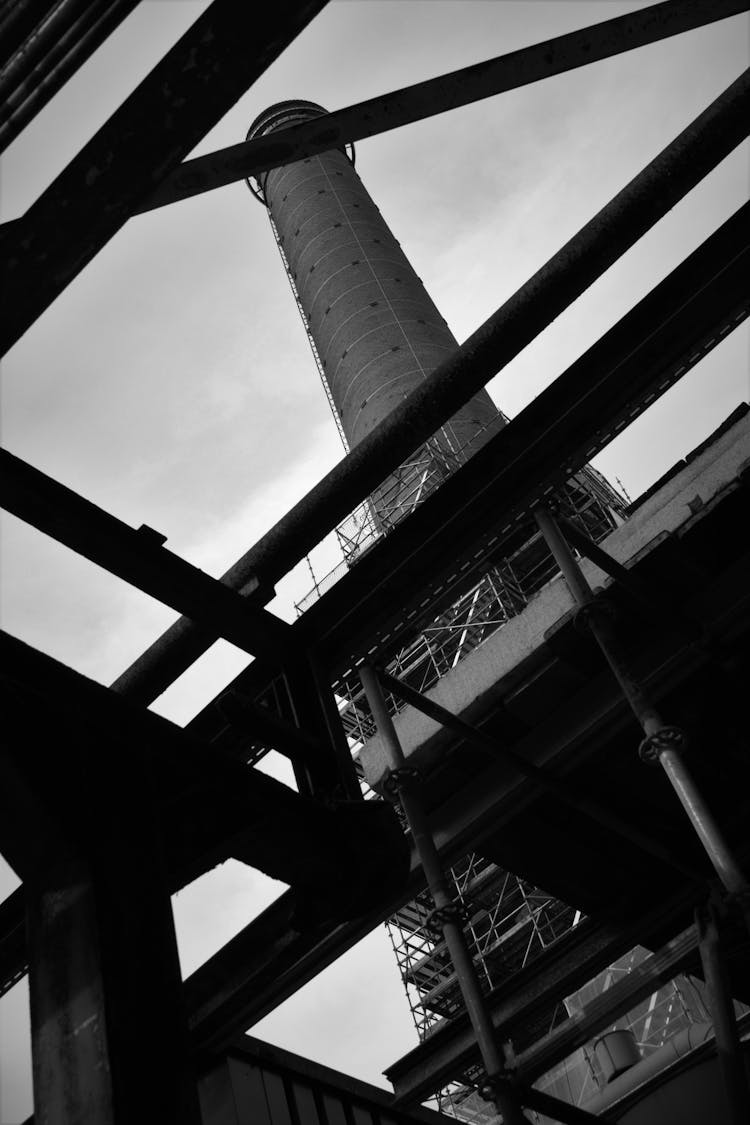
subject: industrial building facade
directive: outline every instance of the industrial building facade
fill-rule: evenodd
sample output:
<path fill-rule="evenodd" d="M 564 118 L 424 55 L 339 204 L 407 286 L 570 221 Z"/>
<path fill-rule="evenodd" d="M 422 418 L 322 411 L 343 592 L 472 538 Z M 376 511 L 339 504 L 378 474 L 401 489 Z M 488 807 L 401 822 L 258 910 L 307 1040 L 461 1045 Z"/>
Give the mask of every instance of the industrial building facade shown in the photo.
<path fill-rule="evenodd" d="M 276 4 L 261 35 L 254 14 L 217 0 L 23 217 L 5 227 L 4 351 L 10 348 L 131 215 L 247 178 L 264 200 L 348 455 L 217 581 L 171 552 L 151 527 L 133 528 L 19 458 L 2 452 L 2 507 L 183 615 L 107 689 L 3 632 L 1 693 L 10 738 L 2 756 L 2 852 L 24 883 L 0 907 L 3 987 L 30 973 L 35 1116 L 58 1125 L 176 1121 L 209 1125 L 385 1125 L 443 1121 L 417 1106 L 431 1096 L 470 1119 L 646 1122 L 710 1110 L 732 1125 L 747 1121 L 746 1020 L 732 1000 L 748 1000 L 748 768 L 745 705 L 750 617 L 746 577 L 747 411 L 741 409 L 688 460 L 627 509 L 589 461 L 749 315 L 750 204 L 735 212 L 514 419 L 505 420 L 484 390 L 486 383 L 748 136 L 750 83 L 747 72 L 725 90 L 465 342 L 458 346 L 352 167 L 354 141 L 747 10 L 734 0 L 671 0 L 330 115 L 310 102 L 283 103 L 261 115 L 244 145 L 187 161 L 191 148 L 317 12 L 320 3 Z M 238 1035 L 388 918 L 423 1041 L 388 1069 L 394 1098 Z M 7 144 L 124 15 L 129 5 L 104 4 L 82 18 L 75 4 L 19 1 L 0 22 L 15 112 L 0 125 Z M 290 888 L 183 982 L 169 896 L 230 856 L 264 872 Z M 147 707 L 220 636 L 256 659 L 183 729 Z M 276 583 L 334 528 L 345 548 L 343 566 L 289 625 L 267 610 Z M 291 760 L 296 792 L 252 767 L 271 749 Z M 362 800 L 362 782 L 388 799 Z M 27 83 L 31 47 L 41 69 Z M 592 1039 L 618 1025 L 592 1056 Z"/>

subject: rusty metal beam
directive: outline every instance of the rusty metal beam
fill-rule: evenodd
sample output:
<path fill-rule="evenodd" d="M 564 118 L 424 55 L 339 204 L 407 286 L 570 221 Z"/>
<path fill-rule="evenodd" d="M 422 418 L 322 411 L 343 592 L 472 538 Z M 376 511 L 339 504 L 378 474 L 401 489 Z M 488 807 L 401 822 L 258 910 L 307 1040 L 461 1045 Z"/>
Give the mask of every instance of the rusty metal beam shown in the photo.
<path fill-rule="evenodd" d="M 27 73 L 8 86 L 2 93 L 2 108 L 0 112 L 0 152 L 4 151 L 28 124 L 138 4 L 140 0 L 106 0 L 102 3 L 84 5 L 71 27 L 59 28 L 52 20 L 49 29 L 49 38 L 44 51 Z"/>
<path fill-rule="evenodd" d="M 125 1125 L 136 1120 L 147 1125 L 159 1125 L 170 1120 L 199 1125 L 200 1117 L 181 994 L 181 975 L 170 900 L 161 826 L 152 788 L 148 746 L 130 747 L 127 770 L 119 771 L 116 788 L 112 786 L 112 763 L 107 754 L 89 756 L 85 771 L 79 772 L 72 762 L 79 750 L 73 730 L 61 730 L 55 752 L 65 756 L 72 766 L 57 791 L 68 817 L 84 817 L 87 824 L 77 847 L 69 852 L 65 836 L 47 853 L 46 862 L 29 877 L 26 889 L 34 1101 L 36 1120 L 65 1125 Z"/>
<path fill-rule="evenodd" d="M 165 179 L 153 195 L 138 207 L 141 212 L 169 204 L 313 155 L 398 128 L 481 100 L 699 27 L 749 9 L 748 0 L 670 0 L 432 79 L 362 102 L 304 124 L 278 132 L 271 137 L 248 141 L 184 162 Z"/>
<path fill-rule="evenodd" d="M 55 5 L 58 0 L 18 0 L 13 4 L 6 4 L 0 19 L 0 65 L 5 65 L 17 50 L 23 46 L 24 42 Z"/>
<path fill-rule="evenodd" d="M 264 655 L 279 662 L 289 652 L 290 626 L 264 609 L 250 604 L 245 598 L 165 548 L 163 536 L 144 526 L 136 530 L 53 479 L 5 450 L 0 450 L 0 506 L 120 578 L 181 613 L 185 613 L 199 626 L 210 632 L 216 632 L 251 655 Z"/>
<path fill-rule="evenodd" d="M 548 769 L 541 768 L 495 738 L 489 736 L 397 678 L 381 670 L 378 675 L 384 687 L 396 697 L 457 734 L 468 743 L 478 747 L 495 760 L 505 763 L 515 774 L 532 782 L 538 790 L 545 792 L 594 821 L 609 833 L 613 833 L 675 870 L 701 884 L 705 882 L 705 875 L 680 859 L 668 845 L 632 821 L 626 821 L 611 807 L 582 793 L 579 787 L 556 775 Z"/>
<path fill-rule="evenodd" d="M 4 237 L 4 309 L 0 340 L 0 354 L 4 354 L 130 217 L 136 207 L 187 154 L 320 10 L 325 0 L 277 0 L 260 24 L 254 7 L 231 0 L 215 0 L 28 210 L 20 222 L 11 226 Z"/>
<path fill-rule="evenodd" d="M 87 828 L 86 808 L 61 816 L 58 796 L 74 773 L 84 779 L 103 755 L 109 767 L 113 799 L 122 775 L 131 771 L 130 750 L 144 747 L 148 783 L 154 785 L 161 817 L 172 892 L 231 855 L 296 888 L 298 902 L 309 899 L 306 909 L 317 918 L 357 909 L 365 889 L 391 889 L 405 880 L 409 849 L 392 808 L 381 803 L 361 802 L 329 807 L 301 796 L 279 782 L 224 755 L 162 717 L 129 703 L 118 695 L 0 631 L 0 692 L 7 728 L 2 766 L 25 801 L 14 800 L 5 782 L 0 789 L 3 815 L 0 819 L 1 848 L 21 876 L 33 871 L 48 849 L 41 839 L 40 821 L 51 822 L 44 841 L 51 839 L 62 821 L 75 844 Z M 39 816 L 34 815 L 32 801 L 38 803 Z"/>
<path fill-rule="evenodd" d="M 452 477 L 442 486 L 437 508 L 431 497 L 303 616 L 295 628 L 309 625 L 317 638 L 341 628 L 341 617 L 332 625 L 330 605 L 346 597 L 353 629 L 366 621 L 351 596 L 352 586 L 362 587 L 363 596 L 379 596 L 382 618 L 382 583 L 400 567 L 407 566 L 416 582 L 412 554 L 437 532 L 427 524 L 436 518 L 456 562 L 456 546 L 465 539 L 445 517 L 455 511 L 466 526 L 475 528 L 491 514 L 491 525 L 522 510 L 588 460 L 746 316 L 750 302 L 747 287 L 750 205 L 744 206 Z M 613 208 L 609 205 L 577 236 L 431 376 L 222 577 L 237 589 L 260 571 L 278 578 L 298 561 L 404 459 L 405 454 L 450 415 L 496 370 L 507 350 L 522 350 L 526 334 L 519 338 L 519 322 L 535 319 L 532 334 L 554 318 L 555 310 L 544 302 L 550 287 L 562 303 L 571 303 L 576 293 L 565 294 L 566 265 L 575 253 L 576 273 L 588 257 L 608 253 L 603 244 L 611 223 L 620 227 L 622 197 L 632 199 L 635 179 Z M 117 679 L 118 688 L 150 703 L 213 643 L 183 619 L 168 629 Z M 659 174 L 669 175 L 670 161 L 659 161 Z"/>

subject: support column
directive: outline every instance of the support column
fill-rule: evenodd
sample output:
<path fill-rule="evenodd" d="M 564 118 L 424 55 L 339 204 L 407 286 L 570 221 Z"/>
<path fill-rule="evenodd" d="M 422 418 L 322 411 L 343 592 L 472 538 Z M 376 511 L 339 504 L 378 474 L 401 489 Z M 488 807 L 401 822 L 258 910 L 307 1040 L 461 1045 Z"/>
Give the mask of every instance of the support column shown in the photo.
<path fill-rule="evenodd" d="M 666 723 L 649 695 L 632 675 L 623 656 L 610 615 L 595 598 L 592 590 L 557 523 L 549 511 L 540 507 L 534 513 L 538 525 L 574 599 L 585 616 L 586 622 L 608 663 L 630 708 L 641 726 L 645 736 L 639 750 L 642 760 L 660 764 L 678 797 L 718 876 L 730 897 L 739 906 L 750 932 L 750 887 L 721 829 L 713 815 L 684 760 L 685 734 L 680 728 Z"/>
<path fill-rule="evenodd" d="M 709 1007 L 713 1023 L 718 1061 L 722 1075 L 728 1112 L 727 1121 L 734 1125 L 746 1125 L 750 1120 L 750 1092 L 737 1027 L 726 967 L 721 946 L 720 932 L 715 906 L 710 902 L 705 908 L 696 912 L 696 924 L 699 936 L 701 961 L 708 993 Z"/>
<path fill-rule="evenodd" d="M 27 920 L 35 1119 L 53 1125 L 116 1125 L 102 973 L 94 897 L 90 873 L 84 861 L 63 855 L 47 871 L 26 882 Z"/>
<path fill-rule="evenodd" d="M 301 652 L 297 661 L 284 666 L 283 673 L 297 726 L 320 741 L 321 751 L 318 760 L 294 764 L 295 777 L 300 793 L 318 799 L 361 800 L 362 796 L 350 750 L 325 670 L 314 651 Z"/>
<path fill-rule="evenodd" d="M 442 931 L 455 970 L 465 1007 L 477 1040 L 487 1079 L 482 1093 L 493 1102 L 505 1125 L 525 1125 L 526 1121 L 517 1092 L 506 1070 L 503 1055 L 496 1041 L 495 1034 L 461 925 L 460 907 L 451 894 L 418 789 L 417 773 L 407 766 L 376 672 L 372 667 L 365 665 L 360 668 L 360 675 L 366 697 L 390 760 L 392 788 L 397 794 L 407 820 L 435 907 L 431 919 Z"/>
<path fill-rule="evenodd" d="M 158 823 L 152 803 L 147 749 L 135 748 L 130 760 L 113 770 L 103 746 L 88 754 L 63 741 L 59 753 L 68 755 L 70 787 L 57 794 L 72 842 L 60 839 L 55 850 L 26 877 L 35 1118 L 46 1125 L 163 1125 L 200 1125 L 198 1102 L 189 1054 L 180 969 Z"/>

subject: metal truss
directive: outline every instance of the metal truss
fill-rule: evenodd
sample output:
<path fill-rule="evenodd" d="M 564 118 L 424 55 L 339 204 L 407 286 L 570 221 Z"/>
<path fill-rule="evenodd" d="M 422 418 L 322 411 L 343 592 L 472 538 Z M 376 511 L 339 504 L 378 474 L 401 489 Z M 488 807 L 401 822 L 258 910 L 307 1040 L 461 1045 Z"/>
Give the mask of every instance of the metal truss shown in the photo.
<path fill-rule="evenodd" d="M 591 539 L 618 520 L 604 482 L 585 467 L 592 457 L 747 316 L 748 209 L 738 212 L 473 457 L 441 476 L 438 511 L 430 445 L 456 412 L 748 135 L 750 78 L 745 74 L 712 103 L 217 582 L 166 551 L 158 531 L 133 529 L 6 453 L 1 504 L 62 543 L 185 615 L 107 690 L 3 634 L 2 699 L 12 737 L 4 751 L 2 845 L 25 884 L 0 910 L 3 979 L 14 981 L 29 963 L 37 1022 L 32 1030 L 39 1118 L 52 1118 L 70 1090 L 82 1091 L 103 1121 L 198 1121 L 195 1062 L 269 1009 L 388 916 L 404 910 L 409 984 L 426 1013 L 449 1015 L 449 1036 L 466 1034 L 446 957 L 425 935 L 420 873 L 396 818 L 382 802 L 358 802 L 349 748 L 372 731 L 371 714 L 347 689 L 355 662 L 375 657 L 423 689 L 507 620 L 550 575 L 529 528 L 530 512 L 551 496 Z M 324 5 L 278 0 L 259 33 L 256 13 L 229 0 L 216 0 L 21 218 L 3 226 L 5 301 L 0 349 L 7 351 L 132 215 L 156 206 L 744 11 L 736 0 L 672 0 L 318 119 L 314 124 L 187 162 L 185 156 Z M 607 932 L 585 922 L 577 926 L 530 883 L 476 857 L 457 861 L 462 829 L 439 824 L 434 829 L 455 868 L 453 878 L 498 1020 L 553 1007 L 636 942 L 625 921 Z M 682 973 L 700 942 L 707 974 L 714 971 L 715 917 L 673 937 L 685 909 L 705 900 L 706 880 L 674 886 L 656 931 L 667 942 L 584 1006 L 582 1018 L 546 1028 L 520 1055 L 523 1072 L 535 1079 L 638 1003 L 638 1034 L 648 1047 L 667 1034 L 686 986 L 653 1003 L 654 987 Z M 128 11 L 129 3 L 103 2 L 77 26 L 78 5 L 20 0 L 0 17 L 3 88 L 12 112 L 0 141 L 7 141 Z M 288 882 L 291 889 L 182 984 L 168 894 L 230 854 Z M 350 538 L 358 561 L 290 627 L 265 612 L 276 582 L 393 476 L 400 494 L 371 514 L 379 533 L 371 543 Z M 183 732 L 145 708 L 221 635 L 258 657 L 247 678 L 240 677 Z M 298 794 L 247 769 L 253 747 L 273 745 L 294 763 Z M 96 1066 L 85 1037 L 66 1034 L 74 1022 L 106 1045 Z M 430 1025 L 424 1047 L 446 1041 L 444 1022 Z M 40 51 L 38 81 L 27 82 L 30 45 Z M 351 712 L 346 738 L 330 683 Z M 80 1023 L 80 997 L 95 997 L 96 1013 Z M 80 34 L 64 58 L 59 44 L 76 25 Z M 268 715 L 258 703 L 265 691 L 279 705 Z M 523 1088 L 524 1105 L 540 1106 L 538 1092 Z M 472 1080 L 471 1042 L 460 1070 Z M 583 1117 L 556 1102 L 561 1121 Z M 371 575 L 385 576 L 376 606 Z M 36 35 L 53 6 L 55 27 Z M 497 986 L 504 959 L 516 972 Z"/>
<path fill-rule="evenodd" d="M 387 667 L 389 672 L 423 693 L 522 610 L 543 585 L 554 577 L 558 570 L 546 550 L 541 536 L 530 524 L 527 539 L 506 556 L 494 554 L 493 564 L 478 582 L 436 616 L 431 616 L 429 604 L 414 616 L 411 639 L 398 650 Z M 625 509 L 623 498 L 593 468 L 586 466 L 555 493 L 560 510 L 590 539 L 598 543 L 622 520 Z M 322 590 L 328 589 L 338 577 L 354 566 L 359 558 L 407 514 L 395 506 L 393 518 L 387 530 L 364 518 L 353 525 L 363 531 L 358 539 L 351 533 L 352 521 L 348 521 L 340 535 L 350 548 L 340 566 L 317 582 L 314 588 L 297 606 L 298 612 L 313 605 Z M 352 675 L 335 682 L 334 689 L 340 703 L 341 720 L 354 752 L 373 735 L 375 729 L 357 677 Z M 393 714 L 405 705 L 391 695 L 387 696 Z"/>

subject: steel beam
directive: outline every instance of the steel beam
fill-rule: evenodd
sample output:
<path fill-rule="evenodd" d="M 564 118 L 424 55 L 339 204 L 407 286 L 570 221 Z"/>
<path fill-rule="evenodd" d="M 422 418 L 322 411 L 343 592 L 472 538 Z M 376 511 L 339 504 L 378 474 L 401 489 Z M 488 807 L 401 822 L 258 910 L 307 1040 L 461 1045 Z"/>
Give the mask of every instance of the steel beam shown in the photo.
<path fill-rule="evenodd" d="M 633 823 L 622 818 L 611 808 L 581 793 L 580 789 L 546 769 L 540 768 L 512 749 L 503 745 L 498 739 L 487 735 L 390 674 L 380 671 L 379 677 L 384 687 L 395 696 L 447 728 L 452 730 L 468 743 L 478 747 L 491 757 L 508 765 L 515 774 L 532 782 L 537 789 L 548 794 L 591 819 L 596 823 L 669 866 L 701 884 L 705 877 L 685 863 L 665 844 Z"/>
<path fill-rule="evenodd" d="M 628 974 L 543 1038 L 518 1056 L 518 1068 L 523 1081 L 530 1084 L 601 1031 L 677 975 L 695 961 L 698 939 L 695 927 L 691 925 L 632 969 Z"/>
<path fill-rule="evenodd" d="M 108 0 L 104 4 L 88 6 L 73 26 L 61 34 L 53 26 L 51 41 L 42 57 L 29 75 L 17 83 L 3 98 L 3 107 L 0 113 L 0 152 L 4 151 L 29 123 L 136 6 L 139 0 Z"/>
<path fill-rule="evenodd" d="M 231 0 L 215 0 L 29 209 L 19 224 L 12 225 L 5 238 L 4 305 L 0 354 L 4 354 L 130 217 L 139 202 L 151 195 L 163 178 L 178 164 L 320 10 L 325 0 L 277 0 L 260 25 L 254 7 Z"/>
<path fill-rule="evenodd" d="M 555 943 L 537 960 L 490 993 L 488 1000 L 494 1026 L 498 1035 L 518 1039 L 525 1022 L 551 1010 L 567 996 L 581 987 L 634 946 L 644 931 L 631 920 L 620 929 L 588 919 Z M 385 1069 L 384 1073 L 392 1084 L 398 1101 L 407 1104 L 416 1104 L 476 1063 L 478 1056 L 467 1019 L 463 1016 L 444 1022 L 419 1046 Z M 685 914 L 685 899 L 675 899 L 650 912 L 640 921 L 647 926 L 654 926 L 672 913 Z M 543 1071 L 530 1072 L 519 1064 L 519 1077 L 526 1083 L 532 1083 Z"/>
<path fill-rule="evenodd" d="M 50 12 L 58 0 L 17 0 L 12 4 L 6 4 L 0 18 L 0 66 L 6 64 L 34 30 Z"/>
<path fill-rule="evenodd" d="M 642 761 L 661 765 L 682 805 L 714 869 L 728 892 L 742 904 L 747 926 L 750 931 L 750 885 L 720 822 L 697 781 L 685 755 L 687 736 L 681 728 L 667 723 L 651 693 L 633 671 L 611 614 L 594 594 L 571 549 L 554 518 L 545 506 L 534 509 L 534 516 L 582 618 L 605 658 L 623 696 L 640 726 L 644 736 L 638 751 Z"/>
<path fill-rule="evenodd" d="M 671 0 L 634 12 L 362 102 L 305 124 L 274 133 L 273 137 L 251 140 L 184 162 L 164 180 L 156 192 L 137 209 L 145 211 L 184 199 L 274 168 L 398 128 L 567 71 L 679 34 L 747 10 L 748 0 Z"/>
<path fill-rule="evenodd" d="M 292 626 L 304 636 L 314 636 L 340 675 L 361 658 L 385 660 L 418 630 L 426 598 L 431 613 L 456 600 L 503 552 L 504 539 L 540 498 L 548 496 L 727 335 L 750 312 L 750 207 L 748 203 L 480 450 L 366 555 Z M 429 577 L 422 559 L 429 559 Z"/>
<path fill-rule="evenodd" d="M 750 128 L 750 74 L 748 70 L 670 144 L 449 358 L 222 576 L 225 583 L 240 589 L 254 575 L 272 584 L 285 574 L 416 448 L 537 335 L 746 136 Z M 580 362 L 537 399 L 485 446 L 512 467 L 513 484 L 504 481 L 503 494 L 517 496 L 523 489 L 526 504 L 536 501 L 543 478 L 572 472 L 612 438 L 612 427 L 629 403 L 631 418 L 645 407 L 642 375 L 632 388 L 617 370 L 594 371 L 594 387 L 582 387 L 576 378 L 584 363 Z M 684 278 L 713 257 L 714 273 L 722 276 L 723 293 L 699 294 L 705 305 L 715 301 L 710 333 L 696 333 L 696 324 L 687 322 L 677 356 L 685 356 L 684 342 L 701 346 L 692 363 L 721 337 L 715 334 L 744 318 L 747 309 L 746 262 L 737 263 L 738 247 L 747 245 L 748 214 L 744 209 L 636 308 L 653 312 L 660 296 L 678 291 L 680 306 L 697 294 L 683 291 Z M 150 703 L 210 645 L 184 618 L 171 627 L 118 679 L 119 687 Z M 634 318 L 625 319 L 585 356 L 598 355 L 615 339 L 617 368 L 631 352 L 631 340 L 622 331 Z M 674 330 L 675 304 L 669 302 L 656 326 Z M 666 360 L 659 366 L 664 387 L 679 376 Z M 523 455 L 530 478 L 515 467 Z M 429 503 L 429 499 L 405 523 L 411 523 Z M 651 384 L 649 403 L 661 392 Z M 545 447 L 554 448 L 554 461 L 544 454 Z M 559 418 L 567 417 L 571 425 L 560 427 Z M 652 353 L 650 371 L 658 360 Z M 557 409 L 549 413 L 550 399 Z M 643 340 L 646 353 L 651 340 Z"/>
<path fill-rule="evenodd" d="M 350 803 L 329 807 L 304 798 L 276 780 L 226 757 L 217 747 L 210 747 L 160 716 L 135 707 L 121 697 L 7 635 L 0 632 L 0 689 L 8 731 L 23 732 L 6 738 L 3 769 L 20 793 L 29 792 L 37 804 L 13 798 L 6 777 L 2 788 L 3 816 L 0 822 L 3 852 L 22 877 L 36 869 L 61 829 L 62 818 L 57 792 L 65 790 L 69 774 L 84 777 L 103 753 L 109 763 L 112 798 L 133 770 L 129 753 L 135 748 L 146 747 L 149 780 L 154 784 L 159 803 L 172 892 L 231 855 L 296 888 L 299 911 L 304 900 L 309 914 L 317 919 L 359 912 L 367 890 L 386 892 L 405 883 L 409 849 L 392 808 L 382 803 Z M 78 842 L 88 823 L 83 809 L 80 816 L 65 815 L 66 831 Z M 73 757 L 58 750 L 62 734 L 77 751 Z"/>
<path fill-rule="evenodd" d="M 35 1120 L 64 1125 L 125 1125 L 136 1120 L 153 1125 L 173 1120 L 198 1125 L 200 1118 L 181 993 L 181 978 L 160 829 L 149 782 L 148 749 L 142 745 L 129 753 L 130 770 L 111 787 L 111 764 L 106 754 L 88 762 L 84 777 L 72 768 L 57 793 L 69 816 L 86 815 L 85 843 L 71 854 L 63 837 L 26 885 Z M 71 761 L 78 751 L 75 732 L 60 730 L 55 751 Z"/>
<path fill-rule="evenodd" d="M 364 919 L 355 924 L 310 932 L 286 927 L 280 915 L 250 925 L 204 969 L 199 970 L 190 986 L 195 1003 L 196 1019 L 193 1025 L 196 1041 L 227 1042 L 226 1037 L 261 1018 L 421 889 L 414 877 L 402 895 L 383 902 Z M 544 961 L 540 986 L 529 984 L 526 993 L 516 993 L 517 1006 L 505 991 L 497 994 L 497 1012 L 509 1022 L 514 1038 L 523 1026 L 522 1015 L 538 994 L 540 1004 L 552 1006 L 634 945 L 660 943 L 683 923 L 704 891 L 682 882 L 679 898 L 651 912 L 639 894 L 626 896 L 625 911 L 612 925 L 596 925 L 596 933 L 606 935 L 605 947 L 589 945 L 579 979 L 565 975 L 578 964 L 570 947 L 559 946 L 560 960 Z M 479 843 L 488 832 L 497 832 L 520 816 L 533 795 L 522 781 L 512 783 L 506 767 L 498 765 L 476 777 L 436 810 L 430 820 L 443 861 L 449 865 Z M 513 747 L 530 760 L 575 761 L 583 765 L 582 750 L 616 742 L 631 721 L 612 677 L 603 674 L 573 706 L 557 710 Z M 733 565 L 731 591 L 716 584 L 700 591 L 700 601 L 711 613 L 710 622 L 738 643 L 749 621 L 745 558 L 738 558 Z M 690 675 L 700 680 L 702 666 L 691 648 L 672 653 L 670 637 L 658 642 L 650 684 L 662 694 Z M 425 1066 L 433 1066 L 432 1051 L 440 1053 L 446 1070 L 423 1088 L 422 1097 L 461 1068 L 461 1054 L 451 1037 L 460 1027 L 435 1032 L 419 1050 L 427 1052 Z M 577 927 L 571 938 L 573 945 L 589 933 L 588 924 Z M 528 967 L 532 976 L 522 978 L 517 987 L 535 980 L 536 966 Z M 659 882 L 648 893 L 662 894 Z M 287 909 L 292 912 L 294 900 L 289 897 Z M 474 1040 L 467 1031 L 469 1048 Z M 619 906 L 613 901 L 605 909 Z"/>
<path fill-rule="evenodd" d="M 359 801 L 363 799 L 350 748 L 341 721 L 331 686 L 331 677 L 314 652 L 298 648 L 294 659 L 288 658 L 284 664 L 283 672 L 296 725 L 316 737 L 319 744 L 327 750 L 326 755 L 320 752 L 294 764 L 298 792 L 324 800 L 334 798 Z"/>
<path fill-rule="evenodd" d="M 0 450 L 0 506 L 111 573 L 181 613 L 185 613 L 201 628 L 220 635 L 251 655 L 263 655 L 278 662 L 289 655 L 290 626 L 261 607 L 250 605 L 247 599 L 163 547 L 165 538 L 145 526 L 136 530 L 53 479 L 4 450 Z"/>

